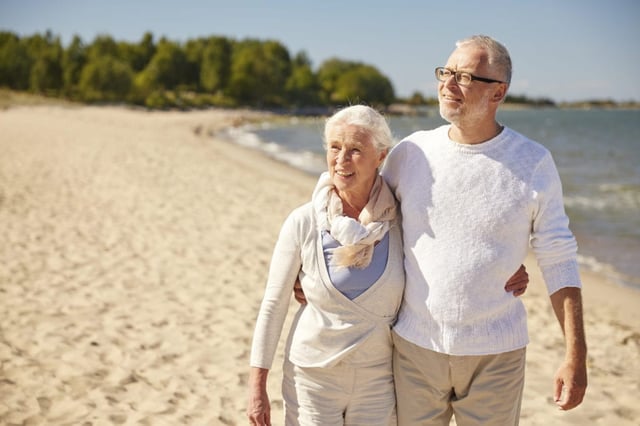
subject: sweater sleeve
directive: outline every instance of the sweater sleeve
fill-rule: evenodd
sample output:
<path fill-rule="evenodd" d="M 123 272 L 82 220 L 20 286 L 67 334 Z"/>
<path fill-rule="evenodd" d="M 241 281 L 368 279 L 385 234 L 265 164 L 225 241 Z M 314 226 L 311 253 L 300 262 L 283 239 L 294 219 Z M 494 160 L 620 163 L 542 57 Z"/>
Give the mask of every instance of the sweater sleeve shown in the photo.
<path fill-rule="evenodd" d="M 532 181 L 533 199 L 535 204 L 532 224 L 531 245 L 536 257 L 550 295 L 564 287 L 581 287 L 577 261 L 577 245 L 574 237 L 569 228 L 569 220 L 564 209 L 561 181 L 550 153 L 547 153 L 542 159 L 535 171 Z"/>
<path fill-rule="evenodd" d="M 381 172 L 383 178 L 394 194 L 397 200 L 401 202 L 402 195 L 398 190 L 400 183 L 401 175 L 400 171 L 405 167 L 407 144 L 406 141 L 402 141 L 392 148 L 384 162 Z"/>
<path fill-rule="evenodd" d="M 250 363 L 251 367 L 271 368 L 288 309 L 294 285 L 301 266 L 300 240 L 297 236 L 298 223 L 295 210 L 285 221 L 281 229 L 272 257 L 265 292 L 258 315 L 252 345 Z"/>

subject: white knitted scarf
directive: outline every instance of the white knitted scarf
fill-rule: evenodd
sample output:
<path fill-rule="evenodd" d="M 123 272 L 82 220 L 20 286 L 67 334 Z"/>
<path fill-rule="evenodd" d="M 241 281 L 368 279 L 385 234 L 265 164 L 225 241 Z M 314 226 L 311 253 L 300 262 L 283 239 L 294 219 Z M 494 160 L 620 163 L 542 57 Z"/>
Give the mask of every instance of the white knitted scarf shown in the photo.
<path fill-rule="evenodd" d="M 330 263 L 335 266 L 365 268 L 370 264 L 373 254 L 375 243 L 383 238 L 390 228 L 390 223 L 396 216 L 396 201 L 391 191 L 384 180 L 378 175 L 370 192 L 368 202 L 360 214 L 357 220 L 343 215 L 342 201 L 337 194 L 329 173 L 325 171 L 320 177 L 312 196 L 312 201 L 318 222 L 320 230 L 328 230 L 332 237 L 342 245 L 332 250 Z"/>

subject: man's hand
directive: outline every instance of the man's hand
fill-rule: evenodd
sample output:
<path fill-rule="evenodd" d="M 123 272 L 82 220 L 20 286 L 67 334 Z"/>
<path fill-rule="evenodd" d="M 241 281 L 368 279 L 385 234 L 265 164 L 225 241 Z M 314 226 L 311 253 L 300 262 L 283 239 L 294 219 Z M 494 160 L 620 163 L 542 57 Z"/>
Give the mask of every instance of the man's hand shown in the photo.
<path fill-rule="evenodd" d="M 296 281 L 294 285 L 294 296 L 296 301 L 303 305 L 305 305 L 307 302 L 302 288 L 299 279 L 296 279 Z"/>
<path fill-rule="evenodd" d="M 529 280 L 528 274 L 524 265 L 521 265 L 514 275 L 508 280 L 505 286 L 505 291 L 512 292 L 515 297 L 523 295 L 526 291 Z"/>
<path fill-rule="evenodd" d="M 587 375 L 586 366 L 584 362 L 572 363 L 564 362 L 556 373 L 554 379 L 554 399 L 556 403 L 561 410 L 569 410 L 579 405 L 583 401 L 587 386 Z"/>

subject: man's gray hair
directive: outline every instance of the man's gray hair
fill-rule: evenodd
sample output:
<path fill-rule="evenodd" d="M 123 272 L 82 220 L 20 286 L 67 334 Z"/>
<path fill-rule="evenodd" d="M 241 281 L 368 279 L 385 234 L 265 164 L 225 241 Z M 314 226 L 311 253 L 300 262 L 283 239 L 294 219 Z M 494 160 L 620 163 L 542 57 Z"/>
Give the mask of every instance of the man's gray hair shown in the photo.
<path fill-rule="evenodd" d="M 465 44 L 472 44 L 480 46 L 484 48 L 488 55 L 488 61 L 489 65 L 497 67 L 503 74 L 504 81 L 510 84 L 512 75 L 512 64 L 509 52 L 505 46 L 496 40 L 486 35 L 475 35 L 456 42 L 456 46 L 459 47 Z"/>

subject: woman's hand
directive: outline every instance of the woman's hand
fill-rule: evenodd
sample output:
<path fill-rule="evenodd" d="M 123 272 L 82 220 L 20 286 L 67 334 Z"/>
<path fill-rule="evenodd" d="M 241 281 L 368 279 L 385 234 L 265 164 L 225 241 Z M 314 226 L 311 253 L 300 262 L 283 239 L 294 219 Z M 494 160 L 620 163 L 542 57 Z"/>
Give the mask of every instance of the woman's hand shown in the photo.
<path fill-rule="evenodd" d="M 505 286 L 505 291 L 510 292 L 516 297 L 523 295 L 526 291 L 529 280 L 528 274 L 524 265 L 521 265 L 514 275 L 508 280 Z"/>
<path fill-rule="evenodd" d="M 268 369 L 253 367 L 252 366 L 249 378 L 249 398 L 246 412 L 251 425 L 264 426 L 271 426 L 270 409 L 270 403 L 266 389 Z"/>

